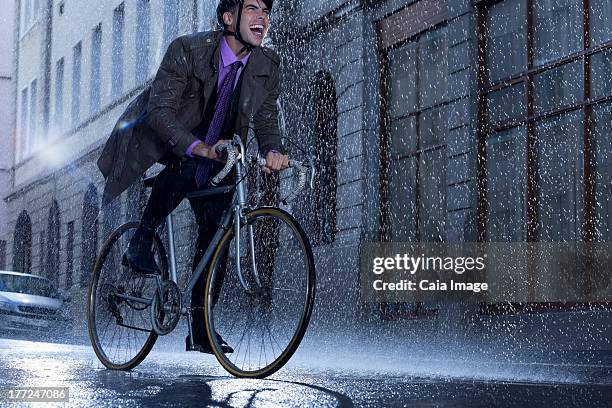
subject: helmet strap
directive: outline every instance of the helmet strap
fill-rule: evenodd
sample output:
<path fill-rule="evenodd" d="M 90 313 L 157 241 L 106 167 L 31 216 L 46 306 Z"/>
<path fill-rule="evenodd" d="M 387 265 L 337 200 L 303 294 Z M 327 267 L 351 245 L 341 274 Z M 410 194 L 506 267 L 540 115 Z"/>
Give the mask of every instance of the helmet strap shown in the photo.
<path fill-rule="evenodd" d="M 240 51 L 239 54 L 243 53 L 245 51 L 250 52 L 256 47 L 246 42 L 243 38 L 240 32 L 241 19 L 243 10 L 243 1 L 240 1 L 239 4 L 238 15 L 236 23 L 236 30 L 237 31 L 233 32 L 225 27 L 222 33 L 227 34 L 232 36 L 244 46 Z"/>

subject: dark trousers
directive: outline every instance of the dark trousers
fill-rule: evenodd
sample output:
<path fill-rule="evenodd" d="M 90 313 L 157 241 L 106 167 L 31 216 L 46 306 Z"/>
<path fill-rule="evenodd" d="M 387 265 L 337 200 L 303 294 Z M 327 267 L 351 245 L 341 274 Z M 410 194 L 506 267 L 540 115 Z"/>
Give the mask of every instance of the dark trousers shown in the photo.
<path fill-rule="evenodd" d="M 178 161 L 168 164 L 159 174 L 156 178 L 140 224 L 154 230 L 158 228 L 168 215 L 178 206 L 188 193 L 198 189 L 195 180 L 195 175 L 198 159 L 188 159 L 182 163 Z M 228 208 L 231 202 L 232 194 L 196 198 L 188 198 L 198 226 L 198 234 L 192 269 L 194 270 L 202 258 L 218 227 L 223 211 Z M 204 300 L 204 292 L 208 269 L 208 264 L 192 290 L 191 303 L 193 310 L 192 323 L 194 342 L 201 343 L 206 342 L 206 336 L 203 311 Z M 234 183 L 233 176 L 231 173 L 223 180 L 222 184 Z M 215 163 L 213 175 L 224 166 L 220 163 Z M 222 280 L 226 262 L 222 262 L 220 276 Z M 216 291 L 214 298 L 218 297 L 219 284 Z"/>

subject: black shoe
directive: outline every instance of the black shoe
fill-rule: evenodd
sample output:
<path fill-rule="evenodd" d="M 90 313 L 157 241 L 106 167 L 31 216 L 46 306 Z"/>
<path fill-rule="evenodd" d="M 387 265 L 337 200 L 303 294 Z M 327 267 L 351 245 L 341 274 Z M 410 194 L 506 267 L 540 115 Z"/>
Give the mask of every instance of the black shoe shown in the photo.
<path fill-rule="evenodd" d="M 122 265 L 129 267 L 136 273 L 146 275 L 160 275 L 161 272 L 154 259 L 152 251 L 148 251 L 133 247 L 128 247 L 128 248 L 123 255 L 122 260 Z"/>
<path fill-rule="evenodd" d="M 192 348 L 189 334 L 186 338 L 186 351 L 196 351 L 209 354 L 214 354 L 210 345 L 207 339 L 204 341 L 195 341 Z M 233 348 L 227 344 L 223 338 L 218 334 L 217 335 L 218 340 L 221 345 L 222 350 L 226 355 L 234 352 Z"/>
<path fill-rule="evenodd" d="M 157 275 L 161 274 L 160 268 L 155 262 L 153 253 L 151 249 L 153 241 L 153 234 L 150 230 L 143 228 L 138 228 L 131 239 L 127 249 L 123 255 L 122 260 L 122 265 L 129 267 L 135 272 L 139 274 L 153 274 Z"/>

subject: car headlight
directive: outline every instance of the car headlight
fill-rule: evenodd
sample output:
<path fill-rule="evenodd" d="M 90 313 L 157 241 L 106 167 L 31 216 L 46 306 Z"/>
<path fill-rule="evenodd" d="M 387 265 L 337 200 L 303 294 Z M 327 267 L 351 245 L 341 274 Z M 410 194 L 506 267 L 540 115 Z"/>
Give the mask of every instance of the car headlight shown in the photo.
<path fill-rule="evenodd" d="M 0 299 L 0 310 L 12 312 L 17 312 L 19 311 L 17 305 L 10 301 L 6 300 Z"/>

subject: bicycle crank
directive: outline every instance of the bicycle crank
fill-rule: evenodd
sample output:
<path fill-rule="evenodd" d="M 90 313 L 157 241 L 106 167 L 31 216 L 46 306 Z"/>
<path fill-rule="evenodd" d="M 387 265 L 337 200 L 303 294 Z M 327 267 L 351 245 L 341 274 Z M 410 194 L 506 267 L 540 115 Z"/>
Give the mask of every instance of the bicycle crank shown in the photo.
<path fill-rule="evenodd" d="M 165 280 L 159 283 L 151 304 L 151 318 L 153 330 L 159 335 L 165 335 L 171 332 L 176 326 L 180 318 L 181 310 L 181 295 L 178 286 L 173 281 Z"/>

